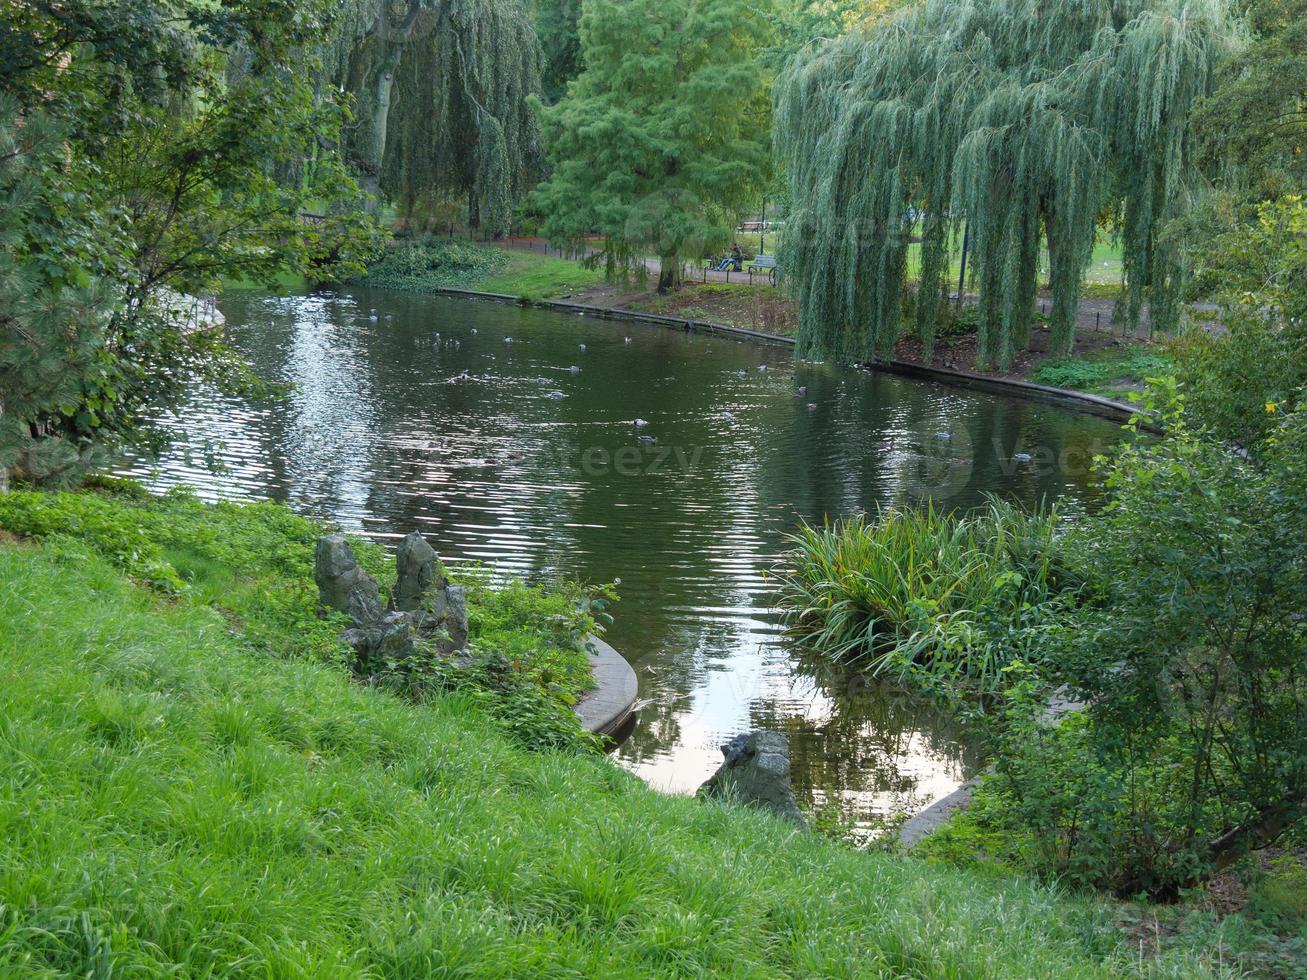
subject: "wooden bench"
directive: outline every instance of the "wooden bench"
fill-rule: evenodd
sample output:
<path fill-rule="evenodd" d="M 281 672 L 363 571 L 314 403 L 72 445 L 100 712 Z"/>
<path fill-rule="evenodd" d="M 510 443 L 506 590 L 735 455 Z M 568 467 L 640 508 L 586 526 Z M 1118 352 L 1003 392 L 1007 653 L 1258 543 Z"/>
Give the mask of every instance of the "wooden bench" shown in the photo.
<path fill-rule="evenodd" d="M 751 285 L 755 275 L 765 276 L 768 284 L 775 285 L 776 281 L 777 266 L 775 257 L 770 255 L 757 254 L 747 268 Z"/>

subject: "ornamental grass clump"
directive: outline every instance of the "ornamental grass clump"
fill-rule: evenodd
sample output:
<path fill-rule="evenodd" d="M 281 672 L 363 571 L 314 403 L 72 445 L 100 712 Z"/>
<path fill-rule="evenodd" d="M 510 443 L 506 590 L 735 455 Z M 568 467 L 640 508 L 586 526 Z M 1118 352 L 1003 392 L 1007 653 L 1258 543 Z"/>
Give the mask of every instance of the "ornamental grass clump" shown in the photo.
<path fill-rule="evenodd" d="M 1059 554 L 1059 516 L 1053 508 L 1029 514 L 995 497 L 973 515 L 956 516 L 938 512 L 934 507 L 861 514 L 818 527 L 806 525 L 790 538 L 794 546 L 786 567 L 779 572 L 779 603 L 789 634 L 831 661 L 881 673 L 925 680 L 950 679 L 993 689 L 1003 667 L 1014 659 L 1037 657 L 1040 642 L 1081 583 Z"/>

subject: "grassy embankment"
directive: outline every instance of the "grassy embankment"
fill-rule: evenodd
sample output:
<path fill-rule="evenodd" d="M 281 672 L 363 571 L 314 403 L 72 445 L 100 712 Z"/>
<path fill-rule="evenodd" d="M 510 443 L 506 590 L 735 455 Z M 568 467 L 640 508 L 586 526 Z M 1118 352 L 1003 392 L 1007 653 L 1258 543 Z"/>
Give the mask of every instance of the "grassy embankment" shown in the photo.
<path fill-rule="evenodd" d="M 1117 398 L 1121 398 L 1132 391 L 1143 390 L 1145 379 L 1174 373 L 1174 362 L 1163 345 L 1126 345 L 1096 349 L 1070 358 L 1054 358 L 1039 362 L 1028 377 L 1033 382 Z"/>
<path fill-rule="evenodd" d="M 1035 884 L 854 850 L 751 811 L 654 793 L 593 750 L 527 751 L 490 701 L 463 687 L 414 701 L 382 686 L 357 684 L 334 659 L 329 641 L 338 623 L 314 625 L 305 612 L 309 524 L 272 505 L 207 507 L 192 500 L 37 498 L 3 498 L 4 527 L 40 529 L 44 541 L 7 538 L 0 549 L 0 821 L 0 972 L 6 975 L 493 976 L 1093 976 L 1132 973 L 1142 964 L 1111 923 L 1108 907 Z M 485 643 L 527 651 L 541 647 L 538 595 L 500 601 L 482 595 L 473 630 Z M 1147 964 L 1155 972 L 1188 977 L 1201 971 L 1195 959 L 1174 956 Z"/>
<path fill-rule="evenodd" d="M 514 251 L 457 240 L 434 239 L 429 244 L 413 243 L 398 244 L 370 268 L 364 281 L 372 285 L 418 292 L 448 287 L 511 294 L 533 301 L 561 296 L 600 284 L 605 279 L 602 271 L 585 268 L 581 263 L 544 254 Z"/>

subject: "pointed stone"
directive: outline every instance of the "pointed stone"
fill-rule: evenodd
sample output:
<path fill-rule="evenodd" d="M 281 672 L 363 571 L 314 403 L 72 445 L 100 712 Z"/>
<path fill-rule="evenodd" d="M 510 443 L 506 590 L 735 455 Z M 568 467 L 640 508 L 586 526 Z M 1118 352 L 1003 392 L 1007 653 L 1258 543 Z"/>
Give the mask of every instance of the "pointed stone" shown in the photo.
<path fill-rule="evenodd" d="M 318 539 L 315 557 L 315 580 L 319 590 L 319 602 L 322 609 L 338 611 L 349 615 L 358 626 L 368 625 L 381 618 L 383 611 L 377 584 L 358 564 L 350 545 L 342 535 L 329 535 Z"/>
<path fill-rule="evenodd" d="M 805 827 L 808 823 L 793 796 L 788 739 L 780 732 L 754 731 L 737 736 L 721 747 L 725 760 L 717 771 L 699 789 L 697 795 L 701 797 L 724 797 L 765 809 Z"/>
<path fill-rule="evenodd" d="M 398 576 L 391 597 L 391 608 L 403 611 L 410 611 L 419 609 L 425 596 L 434 590 L 443 588 L 445 583 L 438 569 L 438 556 L 420 533 L 415 531 L 407 535 L 398 546 L 396 559 Z"/>
<path fill-rule="evenodd" d="M 443 591 L 445 596 L 444 625 L 450 636 L 452 644 L 450 652 L 461 650 L 466 646 L 469 632 L 466 590 L 461 586 L 447 586 Z"/>

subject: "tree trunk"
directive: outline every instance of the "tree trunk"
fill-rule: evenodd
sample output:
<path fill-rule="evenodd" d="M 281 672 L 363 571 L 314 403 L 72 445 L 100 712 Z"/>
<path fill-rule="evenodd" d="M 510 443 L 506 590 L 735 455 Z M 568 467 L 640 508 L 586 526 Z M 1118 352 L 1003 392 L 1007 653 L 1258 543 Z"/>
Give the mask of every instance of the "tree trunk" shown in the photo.
<path fill-rule="evenodd" d="M 381 194 L 380 181 L 387 139 L 388 118 L 391 106 L 396 57 L 392 58 L 392 52 L 388 51 L 384 57 L 386 61 L 378 72 L 373 95 L 374 101 L 371 112 L 370 144 L 367 148 L 367 168 L 362 175 L 361 184 L 367 196 L 365 207 L 371 216 L 376 217 L 380 210 Z"/>
<path fill-rule="evenodd" d="M 1292 826 L 1307 815 L 1307 794 L 1293 794 L 1273 805 L 1263 808 L 1257 816 L 1225 833 L 1211 843 L 1210 850 L 1214 871 L 1222 870 L 1247 852 L 1260 849 L 1270 845 Z"/>
<path fill-rule="evenodd" d="M 660 256 L 660 270 L 658 286 L 658 292 L 664 294 L 672 291 L 679 287 L 681 280 L 681 270 L 679 256 Z"/>
<path fill-rule="evenodd" d="M 369 40 L 375 60 L 375 79 L 371 94 L 372 104 L 363 111 L 368 111 L 370 124 L 367 143 L 362 149 L 364 158 L 360 183 L 368 196 L 366 204 L 369 214 L 376 216 L 380 211 L 381 192 L 380 183 L 388 137 L 388 123 L 393 101 L 394 79 L 406 46 L 412 38 L 421 9 L 419 0 L 410 0 L 407 13 L 399 24 L 392 24 L 389 15 L 389 2 L 383 3 Z"/>

